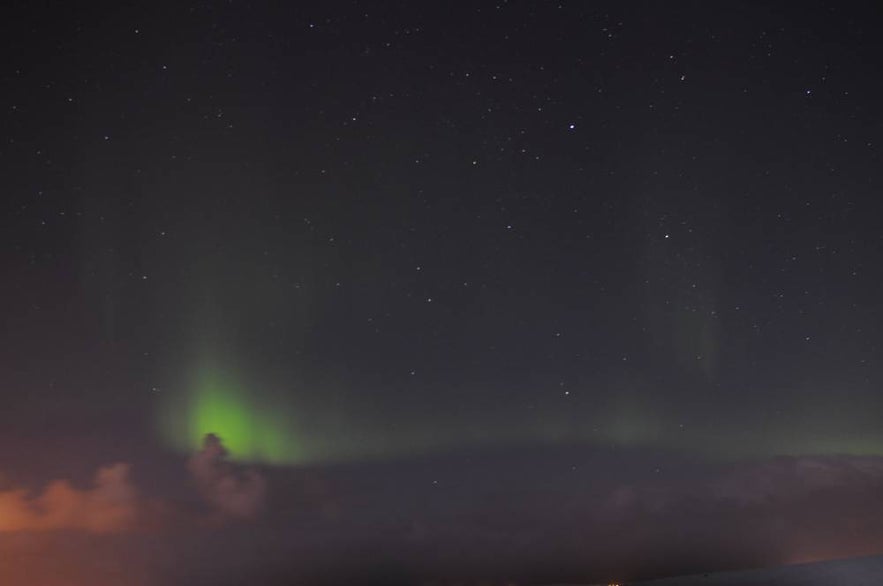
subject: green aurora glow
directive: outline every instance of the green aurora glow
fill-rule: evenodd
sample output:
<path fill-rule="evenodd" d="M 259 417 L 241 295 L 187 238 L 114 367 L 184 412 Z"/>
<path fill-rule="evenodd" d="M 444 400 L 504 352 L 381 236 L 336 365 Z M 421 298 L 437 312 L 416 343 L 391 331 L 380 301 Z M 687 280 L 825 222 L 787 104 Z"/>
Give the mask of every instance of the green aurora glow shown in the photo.
<path fill-rule="evenodd" d="M 496 419 L 437 414 L 428 418 L 402 412 L 396 418 L 371 416 L 364 405 L 336 403 L 336 410 L 320 403 L 294 403 L 292 393 L 273 394 L 209 360 L 198 369 L 182 396 L 168 399 L 162 406 L 158 431 L 165 444 L 184 454 L 198 450 L 206 433 L 220 435 L 234 460 L 284 465 L 404 457 L 471 446 L 582 444 L 602 446 L 649 447 L 701 455 L 718 460 L 811 453 L 824 454 L 878 454 L 883 452 L 883 435 L 864 429 L 846 429 L 831 422 L 819 426 L 817 413 L 805 413 L 787 428 L 766 425 L 730 426 L 707 422 L 683 426 L 663 407 L 622 392 L 618 401 L 584 419 L 567 418 L 556 412 L 535 413 L 530 417 L 512 412 Z"/>
<path fill-rule="evenodd" d="M 214 368 L 205 368 L 197 377 L 186 401 L 169 403 L 164 408 L 160 433 L 171 446 L 181 451 L 189 452 L 199 448 L 205 435 L 212 432 L 222 437 L 232 459 L 282 464 L 301 461 L 305 458 L 299 447 L 300 443 L 291 431 L 289 422 L 285 420 L 285 410 L 279 405 L 270 405 L 257 402 L 252 395 L 237 383 L 235 378 Z"/>

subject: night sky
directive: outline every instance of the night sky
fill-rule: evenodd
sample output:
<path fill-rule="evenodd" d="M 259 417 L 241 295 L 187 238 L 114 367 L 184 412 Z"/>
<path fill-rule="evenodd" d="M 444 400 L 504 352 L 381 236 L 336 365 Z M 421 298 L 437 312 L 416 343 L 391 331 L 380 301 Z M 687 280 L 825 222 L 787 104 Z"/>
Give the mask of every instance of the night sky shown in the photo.
<path fill-rule="evenodd" d="M 500 2 L 19 3 L 1 16 L 0 125 L 0 582 L 59 585 L 145 584 L 284 584 L 605 581 L 883 553 L 883 37 L 883 10 L 874 3 L 640 2 Z"/>

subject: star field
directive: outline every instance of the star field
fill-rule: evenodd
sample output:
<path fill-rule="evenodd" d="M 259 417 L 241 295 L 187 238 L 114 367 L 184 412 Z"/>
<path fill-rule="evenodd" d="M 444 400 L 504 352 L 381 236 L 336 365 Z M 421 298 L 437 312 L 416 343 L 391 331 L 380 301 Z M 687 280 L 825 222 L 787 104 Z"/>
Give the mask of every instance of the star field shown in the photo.
<path fill-rule="evenodd" d="M 582 441 L 586 425 L 605 426 L 614 418 L 680 439 L 679 420 L 702 434 L 715 427 L 737 437 L 753 426 L 786 428 L 797 446 L 772 436 L 755 449 L 799 451 L 802 434 L 814 449 L 845 441 L 860 412 L 830 420 L 834 405 L 876 403 L 876 243 L 877 126 L 869 109 L 881 87 L 849 55 L 865 42 L 861 27 L 826 33 L 854 43 L 815 43 L 815 33 L 770 12 L 763 17 L 738 9 L 703 16 L 704 27 L 678 25 L 680 11 L 646 7 L 614 11 L 501 3 L 476 7 L 454 27 L 439 27 L 440 12 L 367 10 L 343 14 L 286 14 L 266 21 L 232 5 L 182 8 L 172 28 L 148 11 L 29 24 L 32 35 L 55 40 L 7 71 L 5 166 L 8 170 L 6 253 L 12 283 L 43 279 L 94 315 L 94 343 L 111 343 L 142 375 L 118 393 L 146 406 L 152 387 L 183 395 L 187 354 L 214 352 L 269 380 L 300 379 L 308 409 L 342 413 L 345 420 L 372 403 L 377 426 L 396 418 L 442 420 L 445 427 L 472 418 L 491 435 L 501 425 L 556 427 L 565 438 Z M 9 293 L 9 313 L 38 319 L 59 301 L 52 291 L 41 304 L 25 285 L 19 300 Z M 29 330 L 9 334 L 37 341 Z"/>

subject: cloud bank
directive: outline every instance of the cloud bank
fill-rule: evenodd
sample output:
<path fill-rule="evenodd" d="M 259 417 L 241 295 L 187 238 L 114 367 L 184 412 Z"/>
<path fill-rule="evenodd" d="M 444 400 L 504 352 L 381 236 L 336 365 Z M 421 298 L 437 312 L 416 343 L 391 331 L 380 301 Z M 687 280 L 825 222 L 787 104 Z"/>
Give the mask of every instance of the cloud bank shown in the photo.
<path fill-rule="evenodd" d="M 24 488 L 0 490 L 0 533 L 66 531 L 79 531 L 95 534 L 122 533 L 155 528 L 174 514 L 172 504 L 143 498 L 130 480 L 130 464 L 122 462 L 99 468 L 90 487 L 76 489 L 69 481 L 62 479 L 52 481 L 40 492 L 34 493 Z M 210 434 L 205 437 L 203 448 L 191 457 L 187 467 L 192 480 L 205 502 L 213 511 L 212 517 L 254 519 L 261 510 L 266 490 L 266 481 L 257 471 L 240 467 L 227 461 L 227 452 L 218 436 Z"/>
<path fill-rule="evenodd" d="M 556 451 L 469 462 L 458 458 L 319 468 L 250 470 L 228 460 L 220 437 L 207 436 L 201 449 L 186 462 L 173 465 L 191 501 L 149 501 L 133 487 L 126 463 L 102 468 L 89 486 L 80 489 L 60 480 L 33 494 L 21 489 L 0 492 L 0 583 L 23 583 L 3 578 L 56 572 L 59 584 L 118 584 L 129 568 L 138 567 L 145 584 L 208 586 L 259 582 L 263 584 L 354 583 L 374 572 L 379 583 L 416 583 L 441 577 L 486 578 L 573 583 L 806 561 L 883 552 L 883 458 L 835 456 L 782 458 L 722 465 L 619 452 L 594 456 L 583 451 L 581 465 L 548 463 Z M 84 578 L 64 582 L 74 566 Z M 172 512 L 156 522 L 156 510 Z M 56 584 L 48 578 L 27 583 Z M 142 531 L 151 520 L 156 531 Z M 314 475 L 321 488 L 310 487 Z M 269 495 L 267 477 L 275 488 Z"/>
<path fill-rule="evenodd" d="M 16 489 L 0 492 L 0 532 L 71 530 L 80 530 L 92 533 L 111 533 L 127 531 L 135 527 L 139 519 L 141 502 L 136 490 L 129 480 L 129 464 L 117 463 L 100 469 L 96 472 L 93 487 L 80 490 L 64 480 L 53 481 L 39 494 L 32 496 L 25 489 Z"/>

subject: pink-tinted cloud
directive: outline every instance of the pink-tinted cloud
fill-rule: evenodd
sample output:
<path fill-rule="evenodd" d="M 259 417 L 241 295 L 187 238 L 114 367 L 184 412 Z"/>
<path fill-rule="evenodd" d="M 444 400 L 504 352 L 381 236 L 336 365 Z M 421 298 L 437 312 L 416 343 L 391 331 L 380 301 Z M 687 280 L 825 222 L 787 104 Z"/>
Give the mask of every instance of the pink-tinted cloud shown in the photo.
<path fill-rule="evenodd" d="M 0 533 L 24 531 L 78 530 L 95 533 L 112 533 L 126 531 L 135 527 L 139 516 L 140 501 L 137 492 L 129 479 L 129 466 L 123 462 L 98 469 L 92 487 L 78 490 L 65 480 L 52 481 L 40 494 L 30 495 L 25 489 L 17 489 L 0 492 Z"/>
<path fill-rule="evenodd" d="M 177 514 L 168 503 L 144 499 L 130 481 L 130 464 L 118 463 L 98 469 L 91 486 L 79 489 L 64 479 L 51 481 L 42 491 L 34 492 L 21 487 L 0 491 L 0 534 L 23 532 L 76 531 L 97 534 L 119 533 L 158 528 L 174 517 L 180 520 L 188 518 L 182 511 Z M 266 489 L 265 479 L 254 470 L 242 470 L 226 460 L 227 453 L 220 439 L 214 435 L 207 435 L 202 449 L 188 461 L 188 470 L 200 494 L 211 507 L 227 518 L 254 518 L 262 506 Z"/>

